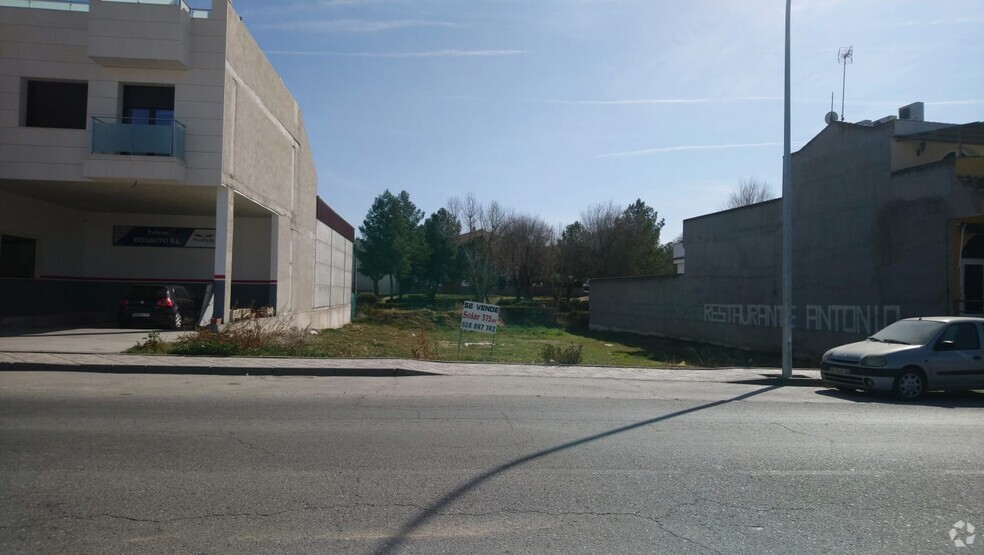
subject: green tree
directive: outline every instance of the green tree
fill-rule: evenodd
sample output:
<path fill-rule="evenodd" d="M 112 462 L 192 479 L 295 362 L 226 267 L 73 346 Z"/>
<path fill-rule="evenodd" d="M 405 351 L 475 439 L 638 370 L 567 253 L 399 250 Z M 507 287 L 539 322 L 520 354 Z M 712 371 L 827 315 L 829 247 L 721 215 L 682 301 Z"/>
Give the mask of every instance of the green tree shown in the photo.
<path fill-rule="evenodd" d="M 640 199 L 628 206 L 622 214 L 618 223 L 622 245 L 620 250 L 619 273 L 627 276 L 672 274 L 672 248 L 668 250 L 660 245 L 660 233 L 665 224 L 665 219 L 659 219 L 656 211 Z"/>
<path fill-rule="evenodd" d="M 374 281 L 374 292 L 378 293 L 378 281 L 385 276 L 389 275 L 391 295 L 394 290 L 394 278 L 400 282 L 400 294 L 412 287 L 415 276 L 415 271 L 424 253 L 421 231 L 419 224 L 424 215 L 410 200 L 408 192 L 402 191 L 397 197 L 387 190 L 375 199 L 363 223 L 359 228 L 362 238 L 358 250 L 359 271 Z"/>
<path fill-rule="evenodd" d="M 404 292 L 412 290 L 420 274 L 426 254 L 422 230 L 420 223 L 424 216 L 424 212 L 418 209 L 410 199 L 409 194 L 404 190 L 395 199 L 394 211 L 395 245 L 395 254 L 392 273 L 399 281 L 400 287 L 400 297 Z"/>
<path fill-rule="evenodd" d="M 426 254 L 421 269 L 422 277 L 429 287 L 431 300 L 433 300 L 441 283 L 447 280 L 456 279 L 459 274 L 459 237 L 461 233 L 461 223 L 448 210 L 441 208 L 427 219 L 423 225 L 423 236 Z"/>
<path fill-rule="evenodd" d="M 579 221 L 564 227 L 556 244 L 557 258 L 557 271 L 560 277 L 559 284 L 564 290 L 568 302 L 572 295 L 573 288 L 580 286 L 585 279 L 589 277 L 587 266 L 588 259 L 587 244 L 588 239 L 586 229 Z"/>
<path fill-rule="evenodd" d="M 361 239 L 357 244 L 356 252 L 359 271 L 373 280 L 374 293 L 378 295 L 379 291 L 379 282 L 385 275 L 390 275 L 392 280 L 393 262 L 397 258 L 396 249 L 396 198 L 387 190 L 382 194 L 376 197 L 363 223 L 359 228 Z"/>

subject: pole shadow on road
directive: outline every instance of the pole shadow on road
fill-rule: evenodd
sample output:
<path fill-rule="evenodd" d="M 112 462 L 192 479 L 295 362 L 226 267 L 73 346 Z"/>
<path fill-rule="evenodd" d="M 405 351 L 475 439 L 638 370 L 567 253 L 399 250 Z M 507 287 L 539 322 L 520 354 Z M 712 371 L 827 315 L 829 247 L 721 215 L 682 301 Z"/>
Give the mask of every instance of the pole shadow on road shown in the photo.
<path fill-rule="evenodd" d="M 732 398 L 712 402 L 681 410 L 661 416 L 616 428 L 539 451 L 504 463 L 473 478 L 445 495 L 429 506 L 421 510 L 418 515 L 408 522 L 376 552 L 382 554 L 394 552 L 417 530 L 457 499 L 491 479 L 512 469 L 559 452 L 577 447 L 619 434 L 696 412 L 743 400 L 775 390 L 783 386 L 773 382 L 773 384 Z"/>

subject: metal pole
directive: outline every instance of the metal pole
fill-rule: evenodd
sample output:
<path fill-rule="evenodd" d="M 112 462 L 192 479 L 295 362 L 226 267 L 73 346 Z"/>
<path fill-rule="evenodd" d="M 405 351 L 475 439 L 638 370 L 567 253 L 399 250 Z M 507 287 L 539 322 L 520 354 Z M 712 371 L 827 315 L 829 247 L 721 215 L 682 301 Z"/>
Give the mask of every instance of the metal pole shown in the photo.
<path fill-rule="evenodd" d="M 490 360 L 494 359 L 493 358 L 494 349 L 495 343 L 495 333 L 493 333 L 492 344 L 491 343 L 490 354 Z"/>
<path fill-rule="evenodd" d="M 960 223 L 961 228 L 960 241 L 958 247 L 958 277 L 960 285 L 958 299 L 956 306 L 956 315 L 961 315 L 965 312 L 966 304 L 966 300 L 965 293 L 966 285 L 964 282 L 964 269 L 963 252 L 965 235 L 966 223 Z"/>
<path fill-rule="evenodd" d="M 457 357 L 460 361 L 461 358 L 460 356 L 461 350 L 461 346 L 463 331 L 463 329 L 459 328 L 459 335 L 458 352 Z"/>
<path fill-rule="evenodd" d="M 842 100 L 841 121 L 844 121 L 845 93 L 846 85 L 846 69 L 847 61 L 846 57 L 843 61 L 842 93 Z M 787 73 L 788 71 L 788 12 L 787 10 Z M 787 81 L 788 84 L 788 78 Z"/>
<path fill-rule="evenodd" d="M 791 184 L 790 111 L 790 22 L 791 0 L 786 0 L 785 27 L 785 80 L 784 103 L 784 141 L 782 197 L 783 201 L 782 244 L 782 300 L 783 304 L 782 341 L 782 379 L 791 379 L 792 365 L 792 208 L 793 202 Z"/>

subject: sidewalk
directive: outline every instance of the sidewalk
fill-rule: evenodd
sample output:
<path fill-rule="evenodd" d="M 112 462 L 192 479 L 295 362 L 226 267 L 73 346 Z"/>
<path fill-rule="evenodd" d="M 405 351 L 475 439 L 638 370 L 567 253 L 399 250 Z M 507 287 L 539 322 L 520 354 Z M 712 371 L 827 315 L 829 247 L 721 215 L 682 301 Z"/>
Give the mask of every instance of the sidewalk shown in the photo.
<path fill-rule="evenodd" d="M 730 382 L 779 378 L 781 370 L 766 368 L 736 368 L 714 369 L 670 368 L 660 369 L 644 368 L 534 365 L 455 362 L 439 362 L 403 359 L 336 359 L 318 358 L 154 356 L 119 354 L 101 354 L 0 352 L 0 371 L 47 371 L 219 375 L 326 376 L 415 376 L 437 375 L 460 376 L 497 376 L 618 379 L 665 381 Z M 793 374 L 800 383 L 819 382 L 819 371 L 796 369 Z"/>

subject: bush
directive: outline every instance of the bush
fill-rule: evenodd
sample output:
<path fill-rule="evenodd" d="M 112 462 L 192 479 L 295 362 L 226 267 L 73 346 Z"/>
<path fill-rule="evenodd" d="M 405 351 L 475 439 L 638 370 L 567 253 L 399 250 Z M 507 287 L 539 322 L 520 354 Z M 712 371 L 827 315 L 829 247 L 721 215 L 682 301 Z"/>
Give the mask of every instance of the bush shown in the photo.
<path fill-rule="evenodd" d="M 589 309 L 589 301 L 586 299 L 571 299 L 570 304 L 570 309 L 573 311 L 583 311 L 587 312 Z"/>
<path fill-rule="evenodd" d="M 379 302 L 379 297 L 373 293 L 369 292 L 363 292 L 357 294 L 357 307 L 362 308 L 369 309 L 376 306 Z"/>
<path fill-rule="evenodd" d="M 419 360 L 434 360 L 435 358 L 431 345 L 427 338 L 425 331 L 421 328 L 414 334 L 415 340 L 415 345 L 411 349 L 411 358 Z"/>
<path fill-rule="evenodd" d="M 566 322 L 566 328 L 571 331 L 588 331 L 590 320 L 589 313 L 585 312 L 572 312 L 567 315 Z"/>
<path fill-rule="evenodd" d="M 555 325 L 556 321 L 555 313 L 553 309 L 541 306 L 517 305 L 511 306 L 503 306 L 500 312 L 501 319 L 508 325 L 537 325 L 550 326 Z"/>
<path fill-rule="evenodd" d="M 284 356 L 297 356 L 303 353 L 307 343 L 304 331 L 293 329 L 288 321 L 277 321 L 272 324 L 262 325 L 254 319 L 230 324 L 217 333 L 201 328 L 195 333 L 182 336 L 177 339 L 170 350 L 171 354 L 185 355 L 226 356 L 247 356 L 251 355 Z"/>
<path fill-rule="evenodd" d="M 545 344 L 542 348 L 541 353 L 541 357 L 544 362 L 549 364 L 574 365 L 581 363 L 583 345 L 572 345 L 567 348 L 558 347 L 551 344 Z"/>
<path fill-rule="evenodd" d="M 162 338 L 159 331 L 150 331 L 143 341 L 137 343 L 132 349 L 134 352 L 167 353 L 167 343 Z"/>
<path fill-rule="evenodd" d="M 387 301 L 387 306 L 394 308 L 406 308 L 404 309 L 418 308 L 430 306 L 431 302 L 429 296 L 422 294 L 405 294 L 401 297 L 391 299 Z"/>

